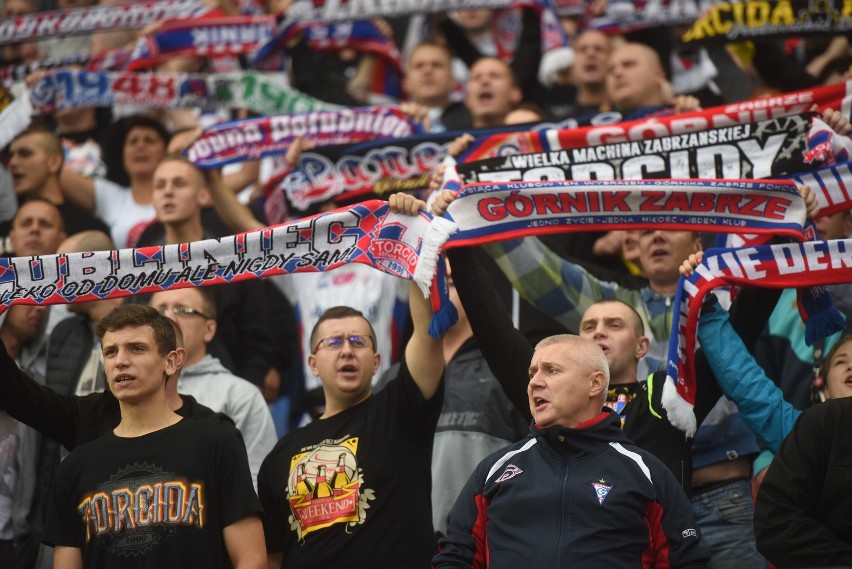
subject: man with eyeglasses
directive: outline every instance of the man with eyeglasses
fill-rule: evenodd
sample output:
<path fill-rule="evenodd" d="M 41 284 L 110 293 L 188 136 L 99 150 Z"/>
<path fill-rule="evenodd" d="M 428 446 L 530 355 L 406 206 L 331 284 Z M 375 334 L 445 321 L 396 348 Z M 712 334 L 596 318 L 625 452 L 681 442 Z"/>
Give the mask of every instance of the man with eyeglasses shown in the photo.
<path fill-rule="evenodd" d="M 321 379 L 326 405 L 322 417 L 284 436 L 264 462 L 258 480 L 259 495 L 264 508 L 264 524 L 270 567 L 280 567 L 284 559 L 288 569 L 307 567 L 391 567 L 398 569 L 427 567 L 436 545 L 432 524 L 430 496 L 432 442 L 443 399 L 442 379 L 444 367 L 442 342 L 427 335 L 432 307 L 416 286 L 411 286 L 409 305 L 415 330 L 405 349 L 398 377 L 379 393 L 372 394 L 371 381 L 380 363 L 374 328 L 361 312 L 343 305 L 326 310 L 311 332 L 308 362 L 312 373 Z M 420 200 L 397 194 L 391 196 L 390 206 L 413 215 L 425 204 Z"/>
<path fill-rule="evenodd" d="M 246 380 L 234 375 L 224 367 L 218 359 L 208 354 L 207 347 L 217 332 L 216 305 L 210 292 L 202 288 L 187 288 L 155 293 L 150 300 L 150 305 L 177 324 L 183 335 L 186 352 L 186 361 L 178 381 L 178 392 L 192 396 L 204 405 L 231 417 L 242 434 L 247 450 L 252 478 L 255 486 L 261 463 L 278 440 L 270 412 L 259 389 Z"/>

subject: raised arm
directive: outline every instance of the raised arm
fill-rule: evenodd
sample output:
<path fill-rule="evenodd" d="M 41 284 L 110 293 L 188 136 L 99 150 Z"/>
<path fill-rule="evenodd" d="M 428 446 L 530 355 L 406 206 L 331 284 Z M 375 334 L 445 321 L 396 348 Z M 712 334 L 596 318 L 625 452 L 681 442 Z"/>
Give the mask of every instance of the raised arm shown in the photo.
<path fill-rule="evenodd" d="M 207 186 L 217 213 L 227 226 L 236 233 L 241 233 L 261 229 L 266 226 L 255 217 L 249 208 L 238 201 L 234 193 L 224 183 L 221 173 L 217 170 L 207 171 Z"/>
<path fill-rule="evenodd" d="M 61 395 L 46 387 L 40 385 L 21 370 L 7 353 L 5 347 L 0 341 L 0 408 L 17 420 L 41 433 L 42 435 L 57 441 L 69 450 L 74 448 L 77 438 L 77 407 L 74 396 Z"/>
<path fill-rule="evenodd" d="M 70 167 L 66 166 L 62 170 L 60 176 L 60 185 L 63 195 L 71 201 L 88 210 L 94 212 L 96 206 L 94 181 L 74 171 Z"/>
<path fill-rule="evenodd" d="M 579 265 L 563 259 L 551 250 L 537 236 L 528 238 L 506 241 L 483 246 L 513 286 L 523 298 L 558 321 L 570 330 L 577 331 L 584 311 L 594 302 L 606 298 L 619 298 L 631 304 L 636 300 L 634 291 L 621 288 L 616 284 L 599 280 Z M 623 298 L 625 292 L 630 298 Z"/>
<path fill-rule="evenodd" d="M 446 252 L 451 264 L 454 283 L 474 334 L 478 346 L 490 368 L 509 399 L 527 421 L 532 420 L 527 394 L 528 370 L 534 349 L 520 331 L 516 329 L 507 310 L 493 288 L 489 284 L 487 274 L 477 257 L 482 254 L 478 248 L 458 248 Z"/>
<path fill-rule="evenodd" d="M 740 415 L 749 427 L 772 452 L 777 452 L 783 440 L 790 431 L 801 413 L 783 398 L 783 393 L 766 375 L 763 369 L 758 365 L 728 321 L 728 315 L 719 305 L 704 308 L 699 321 L 698 338 L 710 367 L 725 395 L 737 404 Z"/>
<path fill-rule="evenodd" d="M 411 280 L 409 296 L 409 305 L 414 331 L 405 348 L 406 362 L 412 377 L 424 398 L 431 399 L 438 390 L 444 369 L 443 341 L 431 337 L 428 332 L 432 314 L 431 303 L 423 294 L 415 283 Z M 394 211 L 414 216 L 421 210 L 425 210 L 425 202 L 410 195 L 398 193 L 389 196 L 389 203 Z"/>

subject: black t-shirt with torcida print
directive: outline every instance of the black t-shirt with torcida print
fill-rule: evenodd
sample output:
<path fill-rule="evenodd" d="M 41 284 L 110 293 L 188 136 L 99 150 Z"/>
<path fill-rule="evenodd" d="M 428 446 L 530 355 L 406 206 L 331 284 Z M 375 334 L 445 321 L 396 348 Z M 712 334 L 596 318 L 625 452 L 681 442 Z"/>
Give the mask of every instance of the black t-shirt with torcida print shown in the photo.
<path fill-rule="evenodd" d="M 96 440 L 78 447 L 60 464 L 49 501 L 44 538 L 46 544 L 81 548 L 86 569 L 129 568 L 228 568 L 232 566 L 224 544 L 222 530 L 244 516 L 261 514 L 261 507 L 253 488 L 245 447 L 232 428 L 208 422 L 183 419 L 173 425 L 140 437 L 120 438 L 111 432 Z"/>
<path fill-rule="evenodd" d="M 398 377 L 385 388 L 357 405 L 326 419 L 320 419 L 286 435 L 267 456 L 258 475 L 258 490 L 264 509 L 264 528 L 268 551 L 282 554 L 286 569 L 333 567 L 337 569 L 392 567 L 399 569 L 428 567 L 437 547 L 432 521 L 430 494 L 432 442 L 443 399 L 443 386 L 429 401 L 423 398 L 403 359 Z"/>

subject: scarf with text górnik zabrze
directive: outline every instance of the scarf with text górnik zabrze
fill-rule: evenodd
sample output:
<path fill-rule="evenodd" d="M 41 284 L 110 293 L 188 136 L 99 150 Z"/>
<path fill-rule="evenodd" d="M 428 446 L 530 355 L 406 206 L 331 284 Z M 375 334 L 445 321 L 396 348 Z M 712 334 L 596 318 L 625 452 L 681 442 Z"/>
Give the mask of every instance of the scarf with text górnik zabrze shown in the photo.
<path fill-rule="evenodd" d="M 695 381 L 694 358 L 698 319 L 703 299 L 706 293 L 717 287 L 729 285 L 780 288 L 797 288 L 799 292 L 807 290 L 810 294 L 799 294 L 799 309 L 806 326 L 806 342 L 810 344 L 846 327 L 842 317 L 832 307 L 829 294 L 824 285 L 852 282 L 852 239 L 775 244 L 733 249 L 709 249 L 690 277 L 680 279 L 675 298 L 676 312 L 672 319 L 676 325 L 670 339 L 666 382 L 663 394 L 663 404 L 672 423 L 692 436 L 696 429 L 696 421 L 692 410 L 695 400 Z"/>

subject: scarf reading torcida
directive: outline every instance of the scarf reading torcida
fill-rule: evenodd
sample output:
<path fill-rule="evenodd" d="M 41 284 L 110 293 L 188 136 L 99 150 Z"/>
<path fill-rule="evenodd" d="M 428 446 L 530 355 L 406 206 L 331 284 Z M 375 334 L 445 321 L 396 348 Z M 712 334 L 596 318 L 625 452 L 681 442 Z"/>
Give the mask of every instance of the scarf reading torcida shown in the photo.
<path fill-rule="evenodd" d="M 806 341 L 810 343 L 844 328 L 845 324 L 841 316 L 831 308 L 830 297 L 824 285 L 852 282 L 852 239 L 829 241 L 811 241 L 732 249 L 712 249 L 707 251 L 701 263 L 689 278 L 681 278 L 675 297 L 676 312 L 673 320 L 677 328 L 670 338 L 666 385 L 663 394 L 663 403 L 671 422 L 692 437 L 696 429 L 696 421 L 692 411 L 695 400 L 695 383 L 694 360 L 698 318 L 704 296 L 714 288 L 728 285 L 779 288 L 794 288 L 812 291 L 807 295 L 799 294 L 799 309 L 806 324 Z"/>

